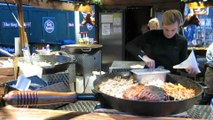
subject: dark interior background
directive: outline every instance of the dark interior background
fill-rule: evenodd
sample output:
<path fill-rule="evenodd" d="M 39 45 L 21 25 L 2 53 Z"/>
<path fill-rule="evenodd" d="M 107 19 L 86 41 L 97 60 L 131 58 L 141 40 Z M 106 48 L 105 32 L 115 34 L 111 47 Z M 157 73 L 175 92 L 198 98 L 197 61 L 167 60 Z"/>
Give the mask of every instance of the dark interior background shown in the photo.
<path fill-rule="evenodd" d="M 136 6 L 132 7 L 129 7 L 126 9 L 125 16 L 126 14 L 125 19 L 125 44 L 132 40 L 140 34 L 141 34 L 140 29 L 142 24 L 147 24 L 149 20 L 152 16 L 150 16 L 150 12 L 151 8 L 150 6 L 135 7 Z M 128 60 L 135 60 L 126 50 L 125 55 L 125 59 Z"/>

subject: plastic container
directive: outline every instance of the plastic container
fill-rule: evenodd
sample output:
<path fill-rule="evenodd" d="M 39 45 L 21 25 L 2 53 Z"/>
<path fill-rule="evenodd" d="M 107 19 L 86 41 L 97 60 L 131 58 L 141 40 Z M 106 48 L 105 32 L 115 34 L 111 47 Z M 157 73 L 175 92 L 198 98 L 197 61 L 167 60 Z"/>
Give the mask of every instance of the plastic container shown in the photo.
<path fill-rule="evenodd" d="M 131 71 L 133 74 L 134 79 L 138 81 L 138 82 L 142 84 L 146 84 L 153 81 L 158 80 L 162 80 L 164 82 L 166 78 L 166 76 L 169 72 L 170 74 L 170 71 L 165 69 L 160 68 L 152 69 L 144 68 L 146 69 L 139 69 L 131 70 Z"/>
<path fill-rule="evenodd" d="M 37 76 L 30 76 L 32 77 L 28 77 L 26 78 L 31 80 L 31 83 L 29 87 L 29 90 L 39 90 L 39 89 L 47 86 L 48 85 L 45 81 L 41 79 Z M 15 85 L 16 85 L 17 80 L 11 80 L 13 81 L 9 81 L 5 83 L 5 87 L 4 92 L 5 94 L 13 90 L 19 90 L 16 88 L 12 86 Z"/>

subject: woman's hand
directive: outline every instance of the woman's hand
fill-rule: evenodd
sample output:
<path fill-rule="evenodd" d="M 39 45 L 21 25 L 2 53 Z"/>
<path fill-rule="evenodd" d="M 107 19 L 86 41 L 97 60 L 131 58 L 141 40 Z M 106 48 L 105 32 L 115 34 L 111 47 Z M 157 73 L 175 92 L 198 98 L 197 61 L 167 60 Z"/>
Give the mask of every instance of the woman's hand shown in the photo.
<path fill-rule="evenodd" d="M 155 68 L 155 60 L 154 60 L 150 58 L 146 55 L 144 55 L 142 60 L 144 61 L 146 66 L 150 68 Z"/>

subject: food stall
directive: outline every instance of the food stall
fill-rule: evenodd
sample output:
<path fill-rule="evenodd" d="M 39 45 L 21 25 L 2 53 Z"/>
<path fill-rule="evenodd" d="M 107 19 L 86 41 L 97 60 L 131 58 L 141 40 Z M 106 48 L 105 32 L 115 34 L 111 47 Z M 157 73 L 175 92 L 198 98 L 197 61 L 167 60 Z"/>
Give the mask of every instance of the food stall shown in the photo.
<path fill-rule="evenodd" d="M 194 91 L 193 97 L 186 94 L 187 98 L 177 99 L 166 94 L 160 89 L 156 94 L 156 86 L 154 92 L 150 91 L 152 87 L 146 87 L 145 92 L 147 96 L 144 98 L 154 98 L 154 101 L 147 101 L 143 99 L 140 101 L 141 97 L 139 94 L 139 99 L 134 99 L 135 95 L 129 96 L 126 92 L 126 98 L 123 98 L 123 93 L 119 92 L 122 90 L 122 86 L 114 86 L 113 82 L 108 80 L 118 78 L 119 84 L 124 79 L 124 86 L 130 84 L 126 84 L 132 78 L 131 74 L 124 74 L 124 76 L 120 75 L 117 71 L 121 72 L 122 66 L 127 71 L 134 69 L 140 69 L 144 67 L 144 62 L 134 62 L 123 64 L 123 62 L 116 62 L 110 67 L 111 71 L 111 74 L 106 74 L 95 80 L 94 85 L 94 89 L 92 94 L 79 94 L 74 91 L 71 92 L 66 90 L 67 84 L 66 82 L 60 83 L 61 78 L 57 78 L 57 84 L 48 81 L 49 85 L 47 89 L 34 90 L 30 91 L 20 91 L 16 90 L 6 91 L 3 96 L 0 97 L 0 118 L 3 119 L 64 119 L 72 119 L 76 120 L 85 119 L 132 119 L 136 120 L 143 119 L 165 120 L 166 119 L 181 120 L 208 119 L 210 116 L 210 105 L 197 105 L 197 102 L 201 97 L 203 89 L 199 84 L 187 78 L 180 76 L 175 76 L 167 73 L 165 81 L 174 83 L 177 87 L 191 89 Z M 97 68 L 98 70 L 101 65 L 93 60 L 100 62 L 101 56 L 101 52 L 100 50 L 102 46 L 93 44 L 94 45 L 67 45 L 62 47 L 64 51 L 70 54 L 69 58 L 77 58 L 77 61 L 79 68 L 83 67 L 79 73 L 86 73 L 92 69 Z M 55 64 L 52 69 L 44 68 L 46 74 L 55 74 L 66 70 L 67 66 L 60 67 L 60 71 L 54 70 L 58 68 Z M 136 85 L 138 90 L 142 85 L 137 83 L 135 80 L 125 90 L 133 90 Z M 114 90 L 113 94 L 117 94 L 114 96 L 107 93 L 106 88 L 109 90 Z M 56 55 L 50 60 L 57 60 Z M 103 85 L 107 80 L 110 84 Z M 69 60 L 64 63 L 68 63 L 72 60 Z M 64 65 L 62 62 L 60 65 Z M 179 86 L 176 84 L 182 84 Z M 57 89 L 63 89 L 61 91 Z M 115 96 L 117 95 L 122 98 Z M 164 98 L 160 99 L 157 98 Z M 47 108 L 49 109 L 42 109 Z"/>
<path fill-rule="evenodd" d="M 31 119 L 35 117 L 42 119 L 57 119 L 61 118 L 70 119 L 74 119 L 88 117 L 88 119 L 100 118 L 109 119 L 119 119 L 125 116 L 130 118 L 128 119 L 184 119 L 188 120 L 195 119 L 208 119 L 210 116 L 210 112 L 211 110 L 209 105 L 194 105 L 199 98 L 202 92 L 202 87 L 193 81 L 183 77 L 175 75 L 168 75 L 166 80 L 174 83 L 177 82 L 186 87 L 195 90 L 195 96 L 182 99 L 183 100 L 173 100 L 169 98 L 170 100 L 162 101 L 155 97 L 149 95 L 144 99 L 149 98 L 146 100 L 131 100 L 120 98 L 121 94 L 116 97 L 116 92 L 107 93 L 107 90 L 100 88 L 108 84 L 112 78 L 117 77 L 116 79 L 122 84 L 130 85 L 129 83 L 121 82 L 121 80 L 130 79 L 126 76 L 120 80 L 119 74 L 108 74 L 101 77 L 94 82 L 95 98 L 94 100 L 94 95 L 81 95 L 74 92 L 62 92 L 40 91 L 11 91 L 3 97 L 6 106 L 0 109 L 2 114 L 1 117 L 12 117 L 18 118 L 27 117 L 31 117 Z M 35 109 L 33 106 L 39 106 L 47 104 L 55 104 L 58 103 L 69 103 L 59 107 L 54 110 Z M 111 85 L 111 89 L 113 89 L 118 92 L 123 88 L 114 86 Z M 47 114 L 40 115 L 44 111 L 53 113 Z M 157 99 L 157 101 L 149 101 L 150 98 Z M 23 106 L 28 106 L 28 108 L 23 108 Z M 159 96 L 163 95 L 160 92 Z M 108 95 L 115 93 L 115 95 Z M 20 113 L 24 111 L 28 111 L 23 113 Z M 101 106 L 96 106 L 99 104 Z M 13 107 L 9 106 L 12 105 Z"/>

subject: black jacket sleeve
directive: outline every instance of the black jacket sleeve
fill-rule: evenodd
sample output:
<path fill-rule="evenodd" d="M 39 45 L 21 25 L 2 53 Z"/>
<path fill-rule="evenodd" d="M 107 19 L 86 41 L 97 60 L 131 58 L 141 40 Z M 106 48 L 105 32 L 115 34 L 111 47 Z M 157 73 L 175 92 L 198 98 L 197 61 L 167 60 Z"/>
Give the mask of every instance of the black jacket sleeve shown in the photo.
<path fill-rule="evenodd" d="M 142 60 L 141 59 L 139 56 L 143 57 L 144 53 L 145 54 L 141 49 L 141 47 L 143 43 L 143 35 L 141 35 L 137 37 L 131 41 L 127 43 L 126 48 L 126 50 L 138 60 Z"/>
<path fill-rule="evenodd" d="M 180 47 L 182 47 L 180 54 L 180 60 L 181 62 L 187 59 L 188 55 L 188 53 L 187 48 L 188 48 L 187 44 L 187 40 L 183 37 L 181 37 L 182 41 L 182 43 Z"/>

